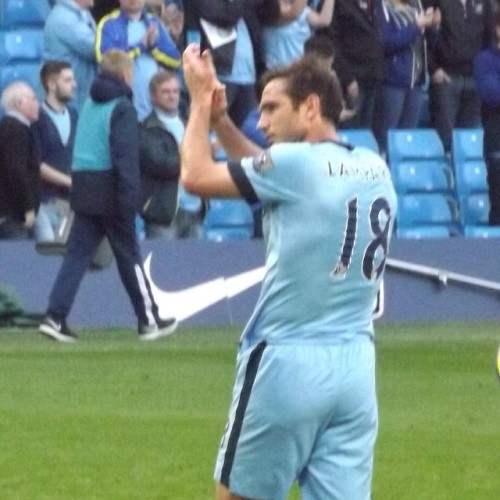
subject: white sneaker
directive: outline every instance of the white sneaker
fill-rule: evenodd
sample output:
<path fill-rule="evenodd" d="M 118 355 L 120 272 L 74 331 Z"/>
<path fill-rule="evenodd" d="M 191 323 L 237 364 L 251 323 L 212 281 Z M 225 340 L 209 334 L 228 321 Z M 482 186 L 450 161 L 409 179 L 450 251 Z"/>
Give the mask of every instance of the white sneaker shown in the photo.
<path fill-rule="evenodd" d="M 173 333 L 176 329 L 178 325 L 178 321 L 174 318 L 170 318 L 166 319 L 160 320 L 154 325 L 141 325 L 139 328 L 139 339 L 143 341 L 151 341 L 166 337 Z"/>
<path fill-rule="evenodd" d="M 39 331 L 46 336 L 50 337 L 51 339 L 56 340 L 62 342 L 75 342 L 77 338 L 76 334 L 70 330 L 65 320 L 65 319 L 58 321 L 51 316 L 50 315 L 46 315 L 39 326 Z"/>

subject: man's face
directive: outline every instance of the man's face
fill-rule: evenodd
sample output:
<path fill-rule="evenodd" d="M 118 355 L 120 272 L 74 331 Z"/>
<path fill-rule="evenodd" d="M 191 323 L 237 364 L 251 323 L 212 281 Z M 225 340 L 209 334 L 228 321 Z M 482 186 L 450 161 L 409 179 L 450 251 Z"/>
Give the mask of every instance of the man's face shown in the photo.
<path fill-rule="evenodd" d="M 179 105 L 180 95 L 180 88 L 179 81 L 175 77 L 161 83 L 157 88 L 155 92 L 151 95 L 151 100 L 154 106 L 168 113 L 177 113 Z"/>
<path fill-rule="evenodd" d="M 303 140 L 306 133 L 306 129 L 303 119 L 303 114 L 301 111 L 301 107 L 294 109 L 292 102 L 286 91 L 286 80 L 279 78 L 272 80 L 265 86 L 260 103 L 260 109 L 261 115 L 257 127 L 263 131 L 267 139 L 271 144 L 282 142 L 297 142 Z"/>
<path fill-rule="evenodd" d="M 76 87 L 76 83 L 72 69 L 66 68 L 61 71 L 54 79 L 51 86 L 48 88 L 53 91 L 55 96 L 57 100 L 63 103 L 67 103 L 73 98 Z"/>
<path fill-rule="evenodd" d="M 18 110 L 30 123 L 34 123 L 38 120 L 40 104 L 34 92 L 30 87 L 26 87 L 23 97 L 19 101 L 17 105 Z"/>
<path fill-rule="evenodd" d="M 136 14 L 140 13 L 144 8 L 146 0 L 120 0 L 120 7 L 125 13 L 129 15 Z"/>

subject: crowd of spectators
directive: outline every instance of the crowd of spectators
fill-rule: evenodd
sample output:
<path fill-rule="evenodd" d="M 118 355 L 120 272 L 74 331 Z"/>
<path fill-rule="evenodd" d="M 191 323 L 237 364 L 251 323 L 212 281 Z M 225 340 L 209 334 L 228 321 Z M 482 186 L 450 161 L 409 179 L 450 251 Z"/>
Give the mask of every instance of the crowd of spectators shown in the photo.
<path fill-rule="evenodd" d="M 428 91 L 430 123 L 440 134 L 445 150 L 450 151 L 452 129 L 456 127 L 479 127 L 481 102 L 473 77 L 474 62 L 477 55 L 493 42 L 495 0 L 105 0 L 52 0 L 53 6 L 44 26 L 44 62 L 65 61 L 76 83 L 70 99 L 64 98 L 64 109 L 53 109 L 54 97 L 45 96 L 41 115 L 45 123 L 54 123 L 63 146 L 54 149 L 65 156 L 72 144 L 68 118 L 61 119 L 58 114 L 76 115 L 82 108 L 105 53 L 112 49 L 122 50 L 132 58 L 134 66 L 133 103 L 142 126 L 141 140 L 151 141 L 151 131 L 158 127 L 169 151 L 180 142 L 189 105 L 183 82 L 181 53 L 192 40 L 212 50 L 218 78 L 225 84 L 229 114 L 237 126 L 259 141 L 266 141 L 256 130 L 258 118 L 258 81 L 264 71 L 300 58 L 307 52 L 332 51 L 326 62 L 337 72 L 344 95 L 343 128 L 372 129 L 383 154 L 386 148 L 387 131 L 392 128 L 412 128 L 420 125 Z M 175 197 L 174 215 L 158 225 L 179 225 L 187 207 L 196 213 L 189 220 L 187 230 L 163 230 L 146 220 L 146 236 L 202 237 L 201 224 L 207 201 L 191 197 L 181 189 L 169 190 L 164 185 L 162 189 Z M 33 225 L 26 220 L 26 213 L 39 209 L 39 195 L 30 194 L 31 201 L 17 215 L 22 235 L 29 235 Z M 161 109 L 159 87 L 173 84 L 177 88 L 172 110 Z M 171 185 L 179 168 L 170 166 L 159 176 Z M 154 171 L 147 156 L 142 156 L 143 185 L 148 172 Z M 62 163 L 52 157 L 55 168 L 68 177 L 66 158 Z M 19 111 L 5 108 L 5 121 L 19 115 Z M 1 206 L 0 221 L 10 220 L 11 213 Z M 157 88 L 157 75 L 164 72 L 170 76 Z M 1 142 L 0 150 L 14 148 L 13 144 Z M 43 178 L 44 153 L 38 153 Z M 62 176 L 67 190 L 71 181 Z M 142 231 L 143 221 L 138 219 L 138 231 Z M 178 200 L 182 204 L 175 214 Z M 144 194 L 143 202 L 151 197 Z"/>

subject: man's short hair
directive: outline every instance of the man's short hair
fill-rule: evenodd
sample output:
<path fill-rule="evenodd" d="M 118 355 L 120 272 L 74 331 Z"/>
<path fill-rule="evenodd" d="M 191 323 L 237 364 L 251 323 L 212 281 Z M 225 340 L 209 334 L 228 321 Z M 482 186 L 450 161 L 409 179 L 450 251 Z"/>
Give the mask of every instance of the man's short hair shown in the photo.
<path fill-rule="evenodd" d="M 261 90 L 271 81 L 275 79 L 284 79 L 287 83 L 285 92 L 291 100 L 293 106 L 297 108 L 310 94 L 317 94 L 320 100 L 322 116 L 336 126 L 339 124 L 340 115 L 343 108 L 343 99 L 341 86 L 335 72 L 328 70 L 321 66 L 317 59 L 313 57 L 307 56 L 287 66 L 274 69 L 266 72 L 262 77 L 260 83 Z"/>
<path fill-rule="evenodd" d="M 43 86 L 45 92 L 48 92 L 48 83 L 51 78 L 56 77 L 60 74 L 63 70 L 72 68 L 70 63 L 66 61 L 60 60 L 47 60 L 42 66 L 40 73 L 40 79 Z"/>
<path fill-rule="evenodd" d="M 149 90 L 150 94 L 154 94 L 159 87 L 165 82 L 170 80 L 175 79 L 180 83 L 178 75 L 173 71 L 166 69 L 160 69 L 151 79 L 149 83 Z"/>
<path fill-rule="evenodd" d="M 117 49 L 111 49 L 103 54 L 100 64 L 101 71 L 105 73 L 116 77 L 121 80 L 125 80 L 125 74 L 133 72 L 133 60 L 125 51 Z"/>
<path fill-rule="evenodd" d="M 304 55 L 317 55 L 321 57 L 327 58 L 334 57 L 335 53 L 334 46 L 332 40 L 325 34 L 317 34 L 319 33 L 313 35 L 305 42 L 304 47 Z"/>

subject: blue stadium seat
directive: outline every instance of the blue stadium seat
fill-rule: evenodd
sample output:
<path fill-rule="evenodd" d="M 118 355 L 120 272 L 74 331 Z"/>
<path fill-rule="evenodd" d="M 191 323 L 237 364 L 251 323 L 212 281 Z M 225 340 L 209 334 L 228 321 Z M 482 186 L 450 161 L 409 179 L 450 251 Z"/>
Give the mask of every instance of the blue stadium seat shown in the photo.
<path fill-rule="evenodd" d="M 454 162 L 462 162 L 469 159 L 483 159 L 483 128 L 470 128 L 468 129 L 454 129 L 452 133 L 452 156 Z"/>
<path fill-rule="evenodd" d="M 372 150 L 379 154 L 379 147 L 374 135 L 371 130 L 367 129 L 341 129 L 338 131 L 341 141 L 355 146 L 362 146 Z"/>
<path fill-rule="evenodd" d="M 427 160 L 423 161 L 415 160 L 410 160 L 406 161 L 396 162 L 391 165 L 392 178 L 395 188 L 398 194 L 420 193 L 426 193 L 438 192 L 452 194 L 454 193 L 454 178 L 451 166 L 446 161 L 440 160 Z"/>
<path fill-rule="evenodd" d="M 0 91 L 8 84 L 15 80 L 21 80 L 27 82 L 34 90 L 38 89 L 40 84 L 39 79 L 39 74 L 41 62 L 37 61 L 35 62 L 23 62 L 11 64 L 4 66 L 0 66 Z"/>
<path fill-rule="evenodd" d="M 434 193 L 430 194 L 407 194 L 398 196 L 398 210 L 396 235 L 402 237 L 422 237 L 426 234 L 435 237 L 440 232 L 449 236 L 453 236 L 461 234 L 461 227 L 459 215 L 459 207 L 454 197 L 440 193 Z M 441 228 L 439 229 L 428 229 L 429 228 Z"/>
<path fill-rule="evenodd" d="M 7 65 L 18 62 L 25 61 L 41 61 L 43 54 L 44 39 L 43 38 L 43 29 L 20 29 L 5 31 L 0 31 L 0 66 Z"/>
<path fill-rule="evenodd" d="M 388 160 L 391 165 L 398 162 L 410 160 L 442 160 L 446 161 L 446 157 L 443 145 L 435 129 L 390 129 L 388 133 L 388 141 L 387 150 Z"/>
<path fill-rule="evenodd" d="M 489 209 L 490 211 L 489 196 L 487 193 L 477 193 L 475 194 L 470 194 L 461 198 L 460 209 L 464 235 L 468 237 L 478 237 L 483 238 L 500 237 L 500 226 L 489 226 Z"/>
<path fill-rule="evenodd" d="M 488 191 L 487 178 L 487 170 L 485 161 L 481 159 L 482 160 L 467 160 L 461 163 L 457 163 L 454 165 L 456 184 L 456 190 L 458 198 L 476 193 L 484 193 Z"/>
<path fill-rule="evenodd" d="M 457 197 L 461 198 L 470 194 L 477 193 L 484 193 L 488 191 L 487 182 L 486 165 L 484 161 L 483 152 L 483 130 L 479 128 L 475 129 L 454 129 L 452 136 L 452 156 L 453 166 L 455 173 Z"/>
<path fill-rule="evenodd" d="M 458 210 L 458 205 L 454 199 L 455 193 L 453 172 L 449 159 L 445 153 L 443 145 L 439 136 L 435 129 L 389 129 L 388 134 L 387 154 L 395 188 L 402 201 L 399 224 L 402 228 L 408 226 L 441 225 L 448 228 L 450 234 L 454 234 L 453 228 L 457 226 Z M 406 198 L 410 195 L 416 196 Z"/>
<path fill-rule="evenodd" d="M 43 27 L 51 8 L 48 0 L 0 0 L 0 29 L 9 29 L 22 26 L 26 27 L 29 26 Z"/>
<path fill-rule="evenodd" d="M 482 193 L 484 194 L 472 194 L 461 199 L 461 218 L 464 226 L 479 225 L 488 225 L 489 211 L 490 209 L 489 198 L 488 194 Z"/>
<path fill-rule="evenodd" d="M 420 239 L 443 238 L 448 238 L 450 234 L 448 227 L 444 226 L 418 226 L 414 227 L 397 227 L 396 231 L 396 235 L 398 238 L 413 239 Z"/>
<path fill-rule="evenodd" d="M 465 226 L 463 231 L 465 237 L 476 238 L 500 238 L 500 226 L 484 226 L 479 225 L 475 226 Z"/>
<path fill-rule="evenodd" d="M 471 129 L 454 129 L 452 136 L 452 157 L 456 180 L 456 190 L 460 205 L 461 218 L 463 227 L 463 233 L 466 237 L 485 238 L 500 237 L 500 227 L 489 226 L 489 212 L 490 208 L 487 179 L 487 170 L 483 155 L 483 128 L 473 128 Z"/>
<path fill-rule="evenodd" d="M 254 219 L 250 206 L 243 200 L 213 198 L 209 200 L 208 209 L 203 222 L 203 231 L 205 239 L 214 241 L 237 240 L 247 240 L 252 238 L 254 230 Z"/>

